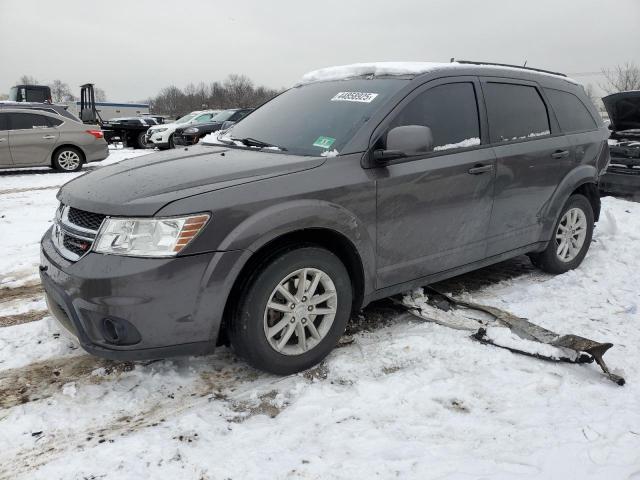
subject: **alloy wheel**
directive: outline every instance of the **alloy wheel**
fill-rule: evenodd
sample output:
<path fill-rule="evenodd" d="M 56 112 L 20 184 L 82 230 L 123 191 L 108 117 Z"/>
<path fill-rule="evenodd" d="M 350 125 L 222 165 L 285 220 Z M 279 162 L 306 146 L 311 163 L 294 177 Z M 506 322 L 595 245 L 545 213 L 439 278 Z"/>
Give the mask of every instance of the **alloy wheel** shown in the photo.
<path fill-rule="evenodd" d="M 571 208 L 565 212 L 558 226 L 555 237 L 556 243 L 556 253 L 559 259 L 563 262 L 570 262 L 576 258 L 580 252 L 584 244 L 587 232 L 587 221 L 585 213 L 579 208 Z"/>
<path fill-rule="evenodd" d="M 69 171 L 75 170 L 79 166 L 81 161 L 79 155 L 75 152 L 71 150 L 65 150 L 58 155 L 58 163 L 62 169 Z"/>
<path fill-rule="evenodd" d="M 334 321 L 337 311 L 337 294 L 333 280 L 324 271 L 314 268 L 302 268 L 291 273 L 281 280 L 271 294 L 265 308 L 264 317 L 264 332 L 270 346 L 279 353 L 285 355 L 302 355 L 317 346 L 328 334 Z"/>

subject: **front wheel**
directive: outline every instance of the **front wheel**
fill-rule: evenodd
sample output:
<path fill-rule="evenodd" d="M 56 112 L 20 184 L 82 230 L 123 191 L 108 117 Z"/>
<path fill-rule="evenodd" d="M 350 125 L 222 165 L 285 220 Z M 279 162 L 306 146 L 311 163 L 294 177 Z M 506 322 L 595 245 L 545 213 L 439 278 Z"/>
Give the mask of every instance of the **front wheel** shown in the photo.
<path fill-rule="evenodd" d="M 590 246 L 594 225 L 594 214 L 590 203 L 586 197 L 576 193 L 570 197 L 561 212 L 554 229 L 553 237 L 543 252 L 530 255 L 533 264 L 547 272 L 556 274 L 563 273 L 576 268 L 581 264 Z"/>
<path fill-rule="evenodd" d="M 254 367 L 276 374 L 290 374 L 307 369 L 320 362 L 334 348 L 343 332 L 349 319 L 352 305 L 352 290 L 349 274 L 339 258 L 329 251 L 319 247 L 309 246 L 286 251 L 268 260 L 249 280 L 242 294 L 229 327 L 229 337 L 234 350 Z"/>

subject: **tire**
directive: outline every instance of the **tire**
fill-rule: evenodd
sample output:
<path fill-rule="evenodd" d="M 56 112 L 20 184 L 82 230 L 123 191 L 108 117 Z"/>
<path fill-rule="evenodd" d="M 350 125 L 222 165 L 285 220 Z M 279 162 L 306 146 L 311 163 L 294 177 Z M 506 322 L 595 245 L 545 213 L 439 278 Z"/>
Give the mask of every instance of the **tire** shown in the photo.
<path fill-rule="evenodd" d="M 146 132 L 144 131 L 138 134 L 135 140 L 134 145 L 134 149 L 144 149 L 148 148 L 148 144 L 146 140 Z"/>
<path fill-rule="evenodd" d="M 278 253 L 264 262 L 248 280 L 240 296 L 228 329 L 230 342 L 235 352 L 254 367 L 274 374 L 287 375 L 307 369 L 315 365 L 327 356 L 337 343 L 344 331 L 350 316 L 352 304 L 352 289 L 349 274 L 339 258 L 327 250 L 314 246 L 305 246 Z M 309 298 L 298 287 L 303 274 L 305 279 L 304 287 L 310 290 L 316 285 Z M 288 301 L 278 288 L 281 284 L 289 294 Z M 268 305 L 278 304 L 278 309 L 268 308 Z M 304 333 L 305 340 L 301 342 L 299 332 Z M 315 314 L 310 312 L 321 310 L 327 313 Z"/>
<path fill-rule="evenodd" d="M 59 171 L 66 172 L 75 172 L 81 169 L 84 162 L 84 157 L 81 151 L 74 147 L 63 147 L 55 152 L 52 159 L 53 168 Z"/>
<path fill-rule="evenodd" d="M 581 264 L 591 244 L 594 225 L 594 216 L 592 206 L 586 197 L 576 193 L 570 197 L 561 211 L 559 217 L 554 226 L 552 238 L 543 252 L 529 255 L 533 264 L 547 273 L 560 274 L 576 268 Z M 571 230 L 566 230 L 568 225 Z"/>
<path fill-rule="evenodd" d="M 168 148 L 171 149 L 175 148 L 174 138 L 174 134 L 172 134 L 169 136 L 168 143 Z"/>

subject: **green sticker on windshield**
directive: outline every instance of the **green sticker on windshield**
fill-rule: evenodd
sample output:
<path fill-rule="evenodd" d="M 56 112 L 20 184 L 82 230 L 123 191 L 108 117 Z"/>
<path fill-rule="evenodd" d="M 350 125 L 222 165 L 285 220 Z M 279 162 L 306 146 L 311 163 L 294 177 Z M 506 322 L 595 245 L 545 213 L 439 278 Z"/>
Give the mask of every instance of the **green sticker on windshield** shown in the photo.
<path fill-rule="evenodd" d="M 312 146 L 314 146 L 322 148 L 327 148 L 327 149 L 331 147 L 335 141 L 335 139 L 330 137 L 320 136 L 315 141 Z"/>

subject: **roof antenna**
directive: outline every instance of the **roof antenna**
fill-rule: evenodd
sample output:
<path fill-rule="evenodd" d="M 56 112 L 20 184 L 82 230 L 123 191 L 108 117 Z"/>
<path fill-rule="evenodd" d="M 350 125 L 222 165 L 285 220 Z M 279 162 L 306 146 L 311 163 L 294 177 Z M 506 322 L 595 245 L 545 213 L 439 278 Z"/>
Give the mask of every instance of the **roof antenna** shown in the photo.
<path fill-rule="evenodd" d="M 528 59 L 527 61 L 526 59 L 523 65 L 523 67 L 526 67 Z"/>

